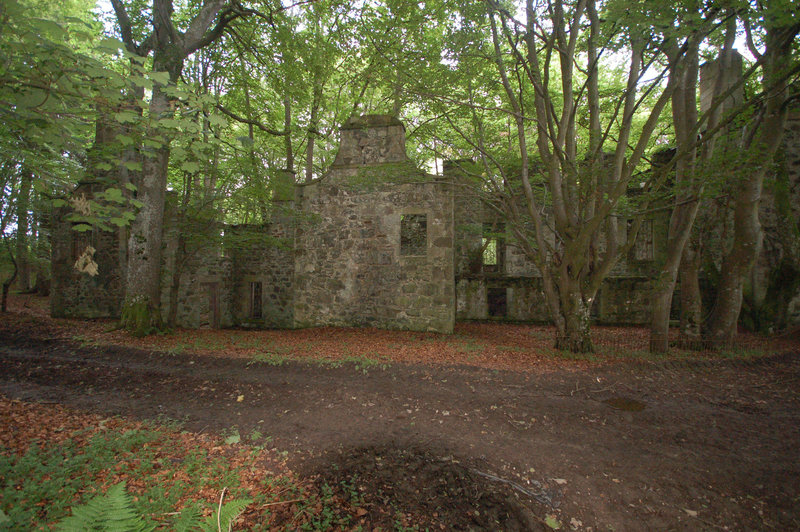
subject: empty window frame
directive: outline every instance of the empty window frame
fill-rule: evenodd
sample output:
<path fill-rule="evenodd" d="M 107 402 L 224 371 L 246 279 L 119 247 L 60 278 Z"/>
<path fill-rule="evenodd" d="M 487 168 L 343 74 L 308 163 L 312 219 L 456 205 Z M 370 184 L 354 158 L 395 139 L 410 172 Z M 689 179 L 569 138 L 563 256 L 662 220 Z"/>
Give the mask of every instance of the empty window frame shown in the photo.
<path fill-rule="evenodd" d="M 424 256 L 427 252 L 427 214 L 401 214 L 400 241 L 400 256 Z"/>
<path fill-rule="evenodd" d="M 643 220 L 636 238 L 633 248 L 632 258 L 637 261 L 654 261 L 653 220 Z M 629 221 L 628 225 L 629 231 L 632 227 L 632 221 Z"/>
<path fill-rule="evenodd" d="M 250 282 L 250 310 L 249 314 L 251 319 L 258 319 L 262 318 L 262 283 L 259 281 Z"/>
<path fill-rule="evenodd" d="M 482 259 L 483 271 L 488 272 L 502 272 L 504 268 L 505 242 L 502 236 L 504 232 L 504 224 L 500 223 L 486 223 L 483 228 L 482 249 Z"/>

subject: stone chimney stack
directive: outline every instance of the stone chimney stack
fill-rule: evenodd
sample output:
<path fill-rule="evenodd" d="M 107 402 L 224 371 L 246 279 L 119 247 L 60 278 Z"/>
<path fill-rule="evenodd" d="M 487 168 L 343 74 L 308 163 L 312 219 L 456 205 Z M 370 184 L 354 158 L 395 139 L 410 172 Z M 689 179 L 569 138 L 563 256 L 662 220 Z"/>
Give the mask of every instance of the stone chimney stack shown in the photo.
<path fill-rule="evenodd" d="M 390 115 L 364 115 L 357 117 L 351 117 L 341 128 L 340 148 L 333 165 L 334 167 L 365 166 L 387 163 L 407 162 L 408 158 L 406 154 L 405 137 L 405 127 L 397 118 Z"/>

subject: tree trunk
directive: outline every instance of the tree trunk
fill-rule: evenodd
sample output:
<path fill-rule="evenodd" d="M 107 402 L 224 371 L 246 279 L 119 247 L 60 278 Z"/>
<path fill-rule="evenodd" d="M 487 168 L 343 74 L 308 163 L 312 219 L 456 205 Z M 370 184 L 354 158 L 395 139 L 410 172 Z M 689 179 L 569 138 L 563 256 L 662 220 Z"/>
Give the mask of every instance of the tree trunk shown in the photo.
<path fill-rule="evenodd" d="M 183 265 L 185 258 L 185 239 L 182 232 L 178 231 L 177 242 L 175 253 L 175 261 L 173 266 L 170 290 L 169 299 L 169 310 L 167 320 L 168 327 L 175 328 L 177 321 L 177 316 L 178 296 L 180 288 L 180 282 L 183 270 Z"/>
<path fill-rule="evenodd" d="M 137 198 L 143 205 L 131 227 L 131 233 L 128 243 L 128 253 L 126 294 L 122 312 L 122 325 L 136 336 L 142 336 L 162 327 L 160 312 L 160 283 L 164 206 L 170 148 L 168 144 L 155 150 L 143 158 L 143 172 Z M 172 116 L 169 101 L 163 90 L 157 88 L 153 91 L 150 107 L 151 117 L 159 117 Z"/>
<path fill-rule="evenodd" d="M 309 124 L 306 151 L 305 178 L 305 183 L 310 183 L 313 178 L 313 167 L 315 144 L 317 134 L 318 122 L 318 114 L 322 96 L 322 87 L 319 75 L 315 72 L 314 86 L 313 91 L 313 99 Z"/>
<path fill-rule="evenodd" d="M 7 299 L 9 290 L 11 285 L 15 280 L 17 276 L 18 272 L 18 264 L 14 257 L 10 246 L 8 246 L 9 257 L 12 262 L 13 266 L 13 272 L 10 278 L 5 280 L 2 285 L 2 293 L 0 301 L 0 312 L 4 313 L 7 312 Z"/>
<path fill-rule="evenodd" d="M 27 292 L 30 290 L 31 272 L 31 263 L 29 255 L 28 242 L 29 218 L 30 197 L 32 178 L 32 174 L 27 168 L 23 168 L 21 173 L 20 188 L 17 201 L 17 231 L 16 248 L 18 269 L 17 282 L 17 286 L 21 292 Z"/>
<path fill-rule="evenodd" d="M 591 302 L 586 299 L 577 285 L 577 281 L 570 279 L 561 281 L 559 288 L 561 293 L 567 295 L 561 298 L 561 306 L 560 319 L 555 320 L 557 333 L 555 344 L 555 349 L 579 353 L 590 353 L 595 351 L 590 334 L 591 314 Z"/>
<path fill-rule="evenodd" d="M 716 301 L 704 336 L 709 345 L 718 348 L 732 344 L 737 332 L 737 324 L 741 309 L 744 282 L 761 248 L 763 236 L 759 219 L 759 206 L 764 178 L 781 143 L 786 122 L 787 109 L 785 105 L 787 89 L 786 80 L 794 39 L 800 29 L 800 25 L 781 28 L 767 28 L 763 82 L 766 95 L 762 121 L 756 124 L 744 148 L 753 150 L 753 157 L 760 165 L 741 179 L 734 189 L 734 240 L 730 251 L 724 258 Z"/>
<path fill-rule="evenodd" d="M 571 312 L 564 312 L 563 319 L 559 321 L 564 325 L 557 328 L 557 333 L 555 347 L 558 350 L 567 351 L 575 353 L 590 353 L 594 352 L 594 347 L 591 339 L 590 330 L 590 307 L 582 303 L 582 309 Z"/>
<path fill-rule="evenodd" d="M 679 344 L 680 348 L 700 349 L 703 344 L 701 336 L 702 314 L 702 299 L 699 282 L 700 260 L 701 255 L 693 242 L 689 242 L 684 249 L 680 270 L 680 311 Z"/>

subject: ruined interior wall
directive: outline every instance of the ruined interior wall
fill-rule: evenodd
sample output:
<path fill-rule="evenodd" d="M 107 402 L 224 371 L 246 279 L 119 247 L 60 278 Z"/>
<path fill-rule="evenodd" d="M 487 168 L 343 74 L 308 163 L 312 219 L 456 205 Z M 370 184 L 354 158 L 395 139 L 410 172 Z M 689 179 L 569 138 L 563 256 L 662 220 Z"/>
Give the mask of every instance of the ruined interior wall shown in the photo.
<path fill-rule="evenodd" d="M 70 205 L 54 209 L 52 221 L 51 250 L 52 284 L 50 303 L 52 317 L 79 318 L 112 318 L 120 315 L 124 287 L 119 253 L 120 239 L 119 231 L 104 231 L 96 228 L 85 232 L 77 232 L 72 229 L 72 223 L 65 218 L 73 211 Z M 75 261 L 88 244 L 95 248 L 94 260 L 97 264 L 98 274 L 94 276 L 79 272 L 74 267 Z M 85 183 L 79 185 L 72 194 L 77 197 L 84 193 L 88 198 L 103 189 L 101 185 Z"/>
<path fill-rule="evenodd" d="M 237 226 L 230 229 L 231 238 L 229 247 L 233 265 L 232 308 L 233 321 L 237 326 L 279 328 L 289 328 L 294 325 L 293 308 L 293 286 L 294 282 L 293 223 L 289 218 L 284 217 L 275 220 L 270 224 L 258 226 Z M 251 286 L 252 282 L 261 282 L 261 317 L 253 316 Z"/>
<path fill-rule="evenodd" d="M 325 180 L 303 188 L 300 210 L 315 218 L 298 228 L 295 243 L 295 291 L 294 318 L 297 326 L 365 326 L 446 332 L 452 332 L 454 320 L 453 198 L 451 188 L 446 184 L 434 182 L 408 165 L 400 167 L 376 165 L 359 168 L 334 168 Z M 427 241 L 424 255 L 402 256 L 400 242 L 401 217 L 405 214 L 425 214 L 427 222 Z"/>
<path fill-rule="evenodd" d="M 535 265 L 514 242 L 511 232 L 507 230 L 502 268 L 498 271 L 484 271 L 479 267 L 474 267 L 475 259 L 470 256 L 481 243 L 480 229 L 484 222 L 496 221 L 496 215 L 483 205 L 474 205 L 481 202 L 466 189 L 461 198 L 456 197 L 454 213 L 456 252 L 456 315 L 458 320 L 485 319 L 520 321 L 547 322 L 551 320 L 541 283 L 541 276 Z M 648 279 L 656 274 L 658 267 L 665 260 L 669 213 L 660 211 L 650 216 L 647 230 L 640 233 L 637 238 L 641 250 L 638 254 L 633 250 L 618 261 L 598 294 L 593 310 L 593 318 L 596 322 L 641 324 L 649 322 L 650 316 L 651 285 Z M 624 244 L 628 231 L 628 220 L 621 217 L 618 221 L 620 243 Z M 451 170 L 450 178 L 457 182 L 459 175 Z M 499 315 L 497 310 L 498 298 L 504 311 Z"/>
<path fill-rule="evenodd" d="M 228 327 L 234 324 L 231 310 L 232 268 L 231 258 L 222 245 L 219 234 L 225 227 L 206 221 L 178 221 L 175 202 L 168 202 L 165 214 L 163 241 L 161 287 L 161 316 L 166 319 L 170 311 L 172 284 L 176 266 L 180 271 L 176 305 L 176 325 L 188 328 L 205 328 Z M 183 240 L 183 250 L 179 253 L 179 231 Z"/>

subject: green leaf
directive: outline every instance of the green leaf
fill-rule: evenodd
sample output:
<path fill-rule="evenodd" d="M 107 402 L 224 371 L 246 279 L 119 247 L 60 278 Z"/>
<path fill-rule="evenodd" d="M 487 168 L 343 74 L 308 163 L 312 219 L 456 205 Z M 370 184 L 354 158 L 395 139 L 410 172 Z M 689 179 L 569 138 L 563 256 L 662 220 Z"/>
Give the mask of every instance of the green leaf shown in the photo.
<path fill-rule="evenodd" d="M 133 192 L 135 192 L 137 189 L 136 185 L 135 185 L 132 183 L 125 183 L 124 186 L 129 190 Z"/>
<path fill-rule="evenodd" d="M 73 231 L 82 232 L 86 232 L 92 230 L 92 226 L 87 224 L 77 224 L 72 227 Z"/>
<path fill-rule="evenodd" d="M 122 144 L 124 146 L 129 146 L 134 144 L 134 140 L 131 136 L 122 134 L 118 134 L 115 139 Z"/>
<path fill-rule="evenodd" d="M 208 118 L 210 124 L 212 125 L 219 126 L 223 126 L 227 125 L 227 121 L 223 116 L 216 114 L 211 114 Z"/>
<path fill-rule="evenodd" d="M 545 518 L 545 524 L 550 528 L 554 530 L 558 530 L 561 528 L 561 524 L 558 520 L 554 515 L 547 515 Z"/>
<path fill-rule="evenodd" d="M 64 207 L 67 203 L 65 200 L 61 199 L 54 199 L 52 203 L 53 207 L 56 208 Z"/>
<path fill-rule="evenodd" d="M 189 173 L 194 173 L 198 171 L 199 171 L 200 167 L 199 163 L 192 161 L 186 161 L 181 165 L 181 169 Z"/>
<path fill-rule="evenodd" d="M 97 495 L 84 505 L 73 507 L 71 516 L 65 519 L 57 525 L 56 530 L 63 531 L 108 530 L 132 532 L 141 532 L 153 530 L 154 527 L 147 524 L 135 509 L 132 497 L 127 493 L 124 481 L 109 488 L 106 494 Z"/>
<path fill-rule="evenodd" d="M 110 37 L 106 37 L 101 40 L 97 45 L 99 49 L 114 53 L 120 50 L 124 49 L 124 44 L 119 40 L 115 38 Z"/>
<path fill-rule="evenodd" d="M 134 122 L 139 118 L 138 114 L 132 111 L 124 110 L 126 111 L 121 111 L 115 114 L 115 118 L 118 122 L 123 123 L 130 123 Z"/>
<path fill-rule="evenodd" d="M 170 118 L 165 118 L 158 121 L 159 126 L 167 128 L 179 128 L 182 124 L 182 121 Z"/>
<path fill-rule="evenodd" d="M 162 85 L 168 85 L 170 81 L 170 76 L 168 72 L 150 72 L 149 75 L 150 79 Z"/>
<path fill-rule="evenodd" d="M 241 440 L 241 438 L 238 432 L 235 432 L 226 438 L 225 437 L 224 443 L 227 445 L 231 445 L 239 443 Z"/>
<path fill-rule="evenodd" d="M 110 188 L 105 191 L 103 195 L 106 200 L 118 203 L 125 203 L 125 199 L 120 189 L 116 188 Z"/>
<path fill-rule="evenodd" d="M 114 225 L 118 227 L 124 227 L 128 225 L 128 221 L 124 218 L 118 217 L 113 217 L 108 221 Z"/>
<path fill-rule="evenodd" d="M 35 18 L 31 20 L 31 24 L 34 28 L 38 29 L 44 33 L 49 35 L 55 39 L 64 39 L 68 36 L 66 29 L 56 22 L 45 19 Z"/>
<path fill-rule="evenodd" d="M 142 165 L 140 162 L 136 161 L 126 161 L 122 164 L 127 170 L 132 171 L 141 171 L 142 169 Z M 129 182 L 126 186 L 131 184 Z M 135 190 L 135 185 L 134 188 Z"/>

